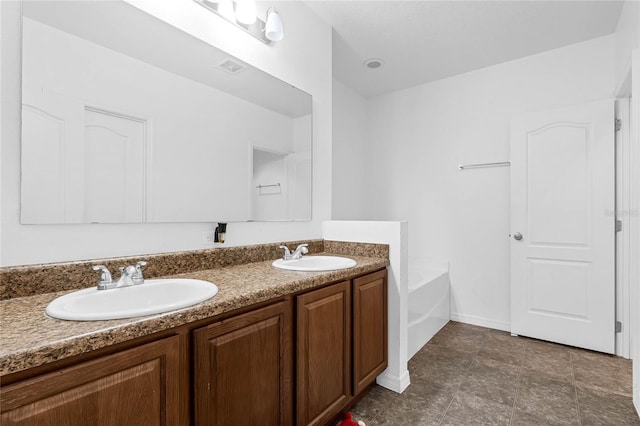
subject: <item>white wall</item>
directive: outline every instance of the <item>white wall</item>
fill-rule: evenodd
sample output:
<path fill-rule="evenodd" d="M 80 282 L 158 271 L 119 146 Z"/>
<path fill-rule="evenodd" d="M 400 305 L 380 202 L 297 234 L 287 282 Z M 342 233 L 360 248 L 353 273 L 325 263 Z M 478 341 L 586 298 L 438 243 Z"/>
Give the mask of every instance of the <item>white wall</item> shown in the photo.
<path fill-rule="evenodd" d="M 614 83 L 614 36 L 608 36 L 374 98 L 369 101 L 369 116 L 371 161 L 367 166 L 369 183 L 379 194 L 369 199 L 367 219 L 408 220 L 411 230 L 409 253 L 413 255 L 451 260 L 452 318 L 506 330 L 510 325 L 509 240 L 509 167 L 458 171 L 457 164 L 502 161 L 509 160 L 509 120 L 514 115 L 612 97 Z"/>
<path fill-rule="evenodd" d="M 623 6 L 619 21 L 616 28 L 615 37 L 615 61 L 616 67 L 615 71 L 616 79 L 616 83 L 621 83 L 628 72 L 631 65 L 631 53 L 633 49 L 638 49 L 640 41 L 640 2 L 636 1 L 626 1 Z"/>
<path fill-rule="evenodd" d="M 408 328 L 408 222 L 394 221 L 383 222 L 379 221 L 325 221 L 323 225 L 323 238 L 329 240 L 389 244 L 388 303 L 388 367 L 377 379 L 378 384 L 399 393 L 403 392 L 411 383 L 407 366 L 408 358 L 407 348 Z"/>
<path fill-rule="evenodd" d="M 366 207 L 366 201 L 370 195 L 372 189 L 367 181 L 368 174 L 372 172 L 368 165 L 368 123 L 366 115 L 367 100 L 347 86 L 334 79 L 333 84 L 333 157 L 332 218 L 339 220 L 354 220 L 361 219 L 367 216 Z"/>
<path fill-rule="evenodd" d="M 277 2 L 278 10 L 286 24 L 287 35 L 284 40 L 271 46 L 265 45 L 190 0 L 129 0 L 128 2 L 257 67 L 313 95 L 313 127 L 314 135 L 313 158 L 313 221 L 292 223 L 231 223 L 228 228 L 226 245 L 239 245 L 288 240 L 318 238 L 321 234 L 321 221 L 331 217 L 331 28 L 312 13 L 305 5 L 298 2 Z M 21 31 L 20 2 L 3 1 L 1 17 L 2 68 L 0 88 L 2 92 L 1 164 L 2 168 L 1 265 L 13 265 L 159 252 L 189 250 L 203 248 L 202 233 L 213 229 L 213 224 L 75 225 L 19 225 L 20 191 L 20 130 L 21 76 L 20 61 Z M 260 2 L 259 7 L 261 13 L 274 3 Z"/>
<path fill-rule="evenodd" d="M 629 250 L 629 254 L 621 253 L 623 260 L 629 260 L 629 264 L 621 263 L 625 269 L 622 273 L 623 283 L 630 286 L 629 291 L 630 300 L 626 300 L 622 310 L 629 309 L 631 349 L 633 360 L 633 397 L 636 408 L 640 416 L 640 276 L 640 217 L 638 213 L 640 206 L 640 91 L 640 2 L 626 0 L 616 29 L 615 40 L 615 54 L 616 88 L 623 88 L 627 75 L 631 76 L 632 95 L 630 121 L 630 135 L 629 148 L 625 152 L 630 158 L 623 158 L 623 167 L 629 167 L 627 184 L 630 188 L 624 188 L 623 196 L 630 198 L 621 200 L 621 204 L 628 207 L 629 214 L 623 214 L 621 218 L 623 222 L 623 232 L 629 232 L 628 244 L 624 247 Z"/>
<path fill-rule="evenodd" d="M 633 86 L 631 108 L 632 121 L 631 126 L 631 143 L 630 156 L 635 167 L 631 171 L 631 178 L 632 186 L 631 190 L 630 211 L 636 212 L 630 216 L 630 227 L 631 233 L 629 258 L 632 259 L 630 270 L 630 277 L 631 287 L 630 291 L 631 303 L 631 339 L 633 362 L 633 398 L 638 414 L 640 415 L 640 131 L 640 84 L 636 83 L 640 81 L 640 49 L 634 49 L 632 57 L 632 64 Z"/>

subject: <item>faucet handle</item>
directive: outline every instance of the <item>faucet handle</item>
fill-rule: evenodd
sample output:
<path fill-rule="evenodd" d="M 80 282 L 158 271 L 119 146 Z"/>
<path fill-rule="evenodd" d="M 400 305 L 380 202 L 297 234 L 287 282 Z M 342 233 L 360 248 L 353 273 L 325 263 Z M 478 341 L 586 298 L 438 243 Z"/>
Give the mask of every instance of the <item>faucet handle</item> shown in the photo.
<path fill-rule="evenodd" d="M 140 261 L 136 263 L 135 267 L 136 271 L 132 278 L 134 282 L 134 284 L 140 284 L 144 283 L 144 279 L 142 267 L 146 266 L 148 262 L 144 261 Z"/>
<path fill-rule="evenodd" d="M 95 271 L 101 271 L 101 274 L 99 284 L 107 284 L 112 282 L 112 277 L 110 272 L 108 268 L 104 265 L 96 265 L 91 268 Z"/>
<path fill-rule="evenodd" d="M 283 259 L 285 260 L 289 260 L 291 256 L 291 253 L 288 247 L 284 245 L 280 245 L 279 247 L 280 249 L 284 249 L 285 253 Z"/>

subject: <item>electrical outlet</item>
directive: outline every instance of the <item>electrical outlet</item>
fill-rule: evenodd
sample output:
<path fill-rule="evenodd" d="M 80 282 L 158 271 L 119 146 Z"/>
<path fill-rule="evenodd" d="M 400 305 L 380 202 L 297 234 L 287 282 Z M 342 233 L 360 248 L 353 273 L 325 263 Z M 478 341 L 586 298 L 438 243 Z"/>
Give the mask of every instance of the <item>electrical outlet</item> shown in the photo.
<path fill-rule="evenodd" d="M 215 231 L 211 230 L 213 231 L 204 231 L 202 234 L 202 244 L 205 245 L 210 245 L 214 244 L 215 236 Z"/>

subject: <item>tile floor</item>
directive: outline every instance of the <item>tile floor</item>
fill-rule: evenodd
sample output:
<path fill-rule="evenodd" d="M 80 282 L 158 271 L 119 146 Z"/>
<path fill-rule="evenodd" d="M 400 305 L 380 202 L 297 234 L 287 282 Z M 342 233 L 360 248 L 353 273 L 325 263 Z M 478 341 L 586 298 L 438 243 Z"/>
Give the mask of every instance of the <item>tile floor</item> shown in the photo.
<path fill-rule="evenodd" d="M 551 425 L 640 425 L 640 420 L 632 404 L 631 361 L 620 358 L 522 337 L 513 337 L 508 333 L 450 321 L 409 363 L 411 384 L 401 396 L 377 385 L 351 410 L 355 419 L 365 421 L 367 426 L 392 425 Z"/>

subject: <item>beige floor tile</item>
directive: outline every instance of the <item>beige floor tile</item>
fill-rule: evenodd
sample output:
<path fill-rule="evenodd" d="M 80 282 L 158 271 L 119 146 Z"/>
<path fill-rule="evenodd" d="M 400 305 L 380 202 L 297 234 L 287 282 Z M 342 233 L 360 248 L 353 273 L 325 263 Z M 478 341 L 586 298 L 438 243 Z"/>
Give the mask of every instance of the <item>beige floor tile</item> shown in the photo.
<path fill-rule="evenodd" d="M 626 396 L 632 396 L 632 366 L 631 361 L 619 357 L 587 351 L 580 352 L 576 351 L 571 354 L 573 367 L 576 383 L 583 386 L 610 392 L 614 392 Z"/>
<path fill-rule="evenodd" d="M 632 398 L 623 396 L 618 394 L 604 392 L 588 388 L 577 387 L 581 421 L 583 426 L 593 425 L 640 426 L 640 420 L 633 404 Z"/>
<path fill-rule="evenodd" d="M 434 385 L 428 384 L 421 387 L 415 387 L 412 385 L 403 393 L 403 397 L 395 400 L 381 413 L 373 419 L 372 425 L 391 425 L 395 426 L 404 425 L 437 425 L 450 403 L 455 393 L 455 389 L 444 388 L 440 388 Z"/>
<path fill-rule="evenodd" d="M 545 350 L 546 346 L 538 346 L 534 350 L 529 344 L 525 351 L 522 364 L 523 372 L 530 375 L 538 375 L 545 376 L 550 379 L 563 381 L 574 384 L 574 377 L 572 367 L 570 351 L 559 351 L 555 348 L 549 347 Z"/>
<path fill-rule="evenodd" d="M 514 419 L 517 418 L 521 422 L 528 418 L 537 418 L 542 419 L 546 422 L 541 424 L 578 424 L 578 415 L 575 388 L 572 384 L 560 381 L 552 380 L 547 377 L 539 375 L 533 376 L 525 375 L 521 375 L 518 387 L 518 392 L 516 398 L 514 412 Z"/>
<path fill-rule="evenodd" d="M 375 385 L 367 395 L 367 396 L 360 400 L 351 410 L 352 413 L 355 419 L 364 421 L 368 424 L 370 422 L 379 414 L 385 411 L 386 409 L 395 399 L 400 397 L 400 395 L 381 386 Z"/>
<path fill-rule="evenodd" d="M 631 365 L 628 360 L 533 339 L 512 336 L 508 333 L 454 322 L 450 322 L 409 361 L 409 369 L 412 384 L 401 396 L 376 385 L 352 410 L 356 418 L 366 421 L 367 426 L 400 425 L 430 426 L 447 425 L 469 426 L 476 425 L 579 425 L 593 425 L 640 426 L 640 421 L 635 413 L 630 397 L 631 377 Z"/>
<path fill-rule="evenodd" d="M 474 364 L 466 373 L 465 379 L 460 386 L 460 392 L 492 400 L 502 405 L 508 405 L 510 408 L 513 404 L 518 381 L 518 372 L 511 369 L 503 369 L 487 366 L 480 364 Z"/>
<path fill-rule="evenodd" d="M 456 395 L 451 405 L 448 409 L 442 421 L 441 425 L 445 426 L 476 425 L 480 426 L 509 425 L 512 408 L 507 404 L 502 404 L 491 399 L 480 396 L 476 394 L 460 391 Z"/>

